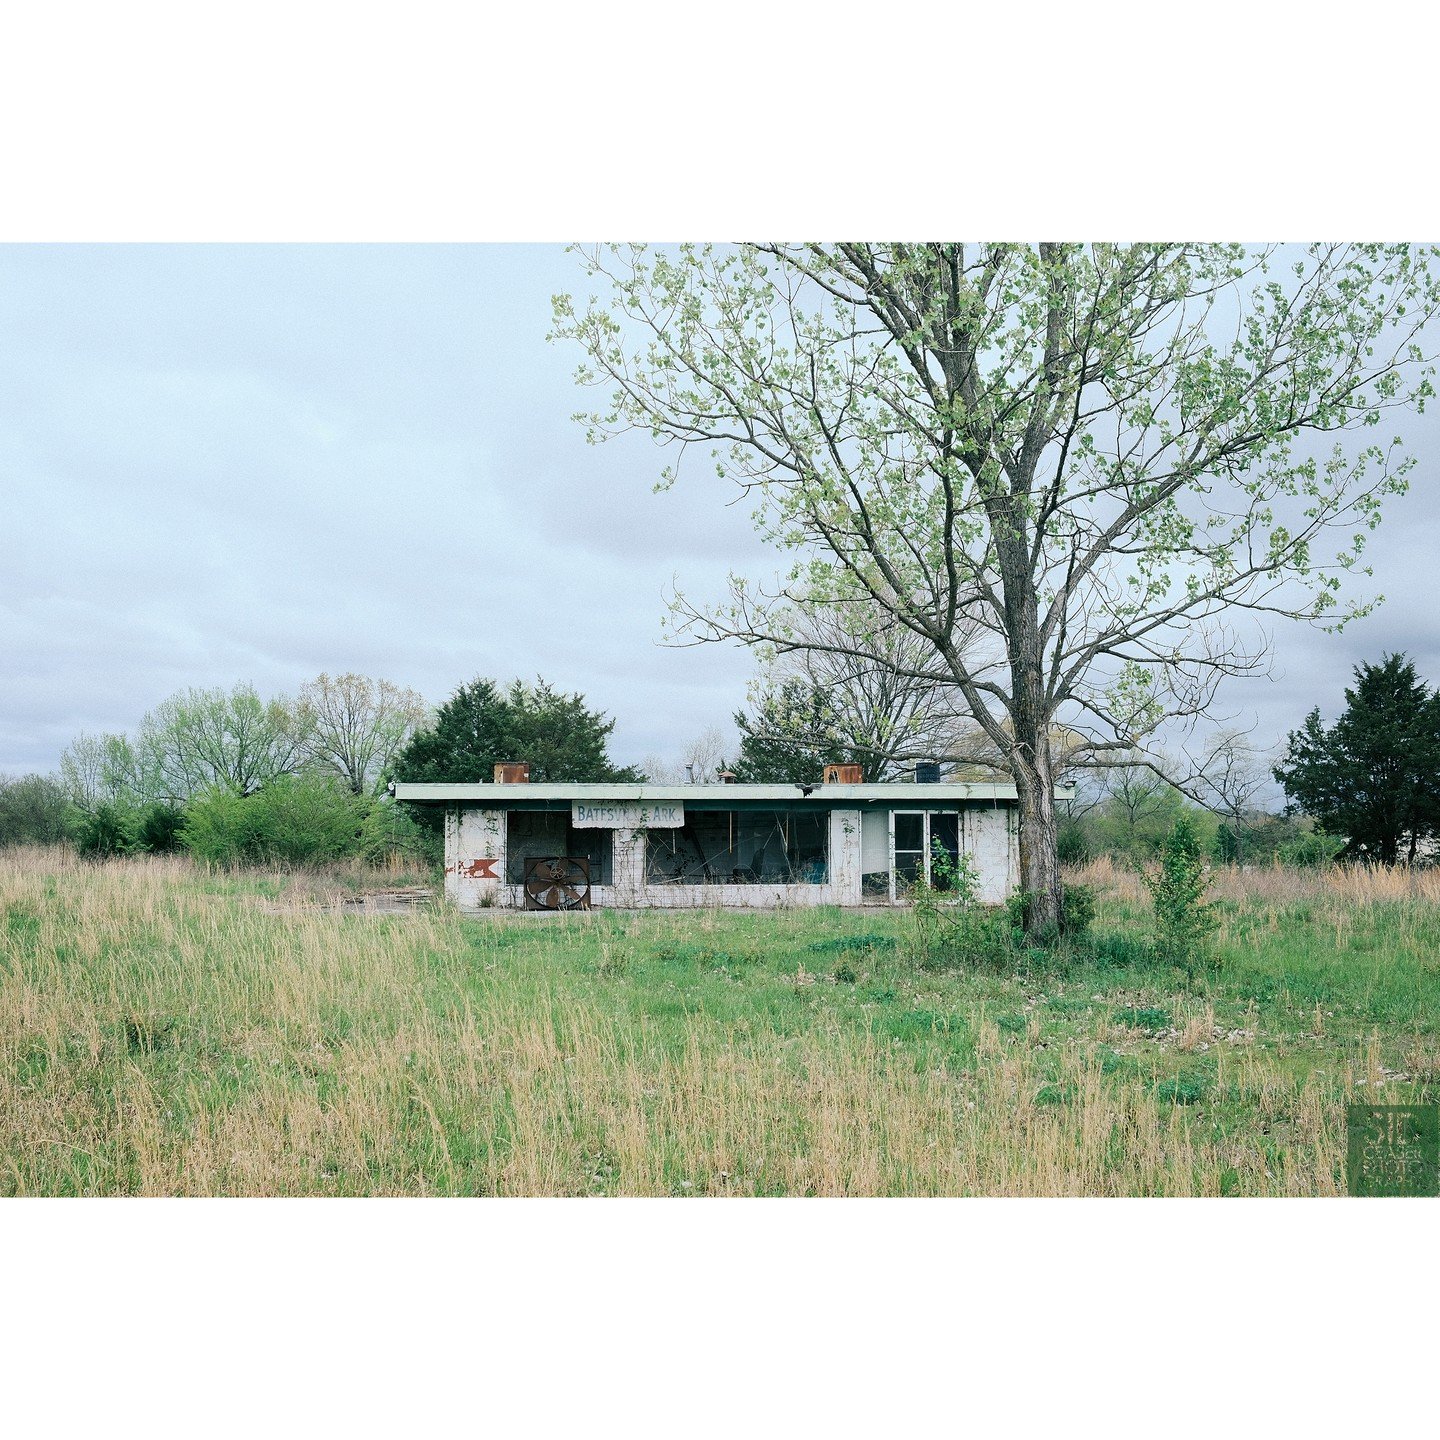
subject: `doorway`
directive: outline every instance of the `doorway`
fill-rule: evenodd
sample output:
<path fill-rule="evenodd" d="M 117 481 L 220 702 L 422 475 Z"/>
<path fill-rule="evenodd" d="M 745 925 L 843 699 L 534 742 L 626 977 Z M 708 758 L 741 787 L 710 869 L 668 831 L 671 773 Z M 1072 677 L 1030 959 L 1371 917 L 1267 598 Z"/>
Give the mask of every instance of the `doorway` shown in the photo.
<path fill-rule="evenodd" d="M 960 818 L 957 812 L 910 810 L 890 811 L 890 870 L 889 897 L 892 904 L 897 902 L 920 881 L 937 889 L 946 889 L 945 878 L 934 874 L 933 860 L 938 849 L 953 863 L 957 860 L 960 850 Z"/>

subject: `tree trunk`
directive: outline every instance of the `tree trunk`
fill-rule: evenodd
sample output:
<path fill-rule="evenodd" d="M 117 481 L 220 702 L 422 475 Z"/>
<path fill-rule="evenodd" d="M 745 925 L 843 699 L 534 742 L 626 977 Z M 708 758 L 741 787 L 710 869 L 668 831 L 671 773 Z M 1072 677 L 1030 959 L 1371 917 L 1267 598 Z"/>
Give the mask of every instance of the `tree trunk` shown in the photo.
<path fill-rule="evenodd" d="M 1050 942 L 1058 932 L 1062 897 L 1058 856 L 1058 830 L 1053 778 L 1047 734 L 1042 732 L 1034 737 L 1012 757 L 1012 772 L 1016 781 L 1019 804 L 1019 851 L 1022 891 L 1027 897 L 1025 930 L 1027 939 L 1040 943 Z M 1029 750 L 1034 757 L 1033 764 L 1023 750 Z"/>

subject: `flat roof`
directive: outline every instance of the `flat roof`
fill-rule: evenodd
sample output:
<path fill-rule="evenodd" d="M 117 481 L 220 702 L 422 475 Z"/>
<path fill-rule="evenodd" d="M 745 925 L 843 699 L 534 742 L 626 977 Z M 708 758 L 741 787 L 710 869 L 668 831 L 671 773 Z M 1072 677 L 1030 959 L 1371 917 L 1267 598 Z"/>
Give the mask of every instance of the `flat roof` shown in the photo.
<path fill-rule="evenodd" d="M 1015 801 L 1018 795 L 1012 782 L 951 782 L 931 783 L 815 784 L 806 795 L 800 785 L 722 784 L 637 785 L 632 783 L 436 783 L 396 782 L 392 790 L 397 799 L 417 803 L 484 802 L 492 808 L 507 809 L 506 802 L 597 800 L 643 804 L 648 801 L 677 801 L 712 807 L 722 802 L 782 802 L 789 804 L 865 805 L 880 802 L 918 802 Z M 1073 786 L 1056 786 L 1056 798 L 1069 799 L 1073 794 Z"/>

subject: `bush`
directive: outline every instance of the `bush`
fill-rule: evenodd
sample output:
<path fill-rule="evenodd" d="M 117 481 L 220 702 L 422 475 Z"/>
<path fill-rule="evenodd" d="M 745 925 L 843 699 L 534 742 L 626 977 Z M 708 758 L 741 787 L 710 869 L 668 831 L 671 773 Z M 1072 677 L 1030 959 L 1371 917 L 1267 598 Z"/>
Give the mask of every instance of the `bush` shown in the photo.
<path fill-rule="evenodd" d="M 1318 830 L 1300 835 L 1280 846 L 1276 853 L 1282 865 L 1297 868 L 1323 868 L 1329 866 L 1346 846 L 1344 841 Z"/>
<path fill-rule="evenodd" d="M 1061 864 L 1080 865 L 1087 863 L 1092 857 L 1090 842 L 1085 830 L 1078 822 L 1070 821 L 1060 828 L 1057 840 L 1057 855 Z"/>
<path fill-rule="evenodd" d="M 316 865 L 351 857 L 377 861 L 397 851 L 429 862 L 435 858 L 432 839 L 392 802 L 354 795 L 338 778 L 312 772 L 283 775 L 255 794 L 244 797 L 225 787 L 216 787 L 195 798 L 186 810 L 180 841 L 196 857 L 218 865 Z"/>
<path fill-rule="evenodd" d="M 1203 899 L 1211 874 L 1201 854 L 1199 841 L 1189 817 L 1181 814 L 1163 845 L 1158 866 L 1142 871 L 1142 878 L 1149 889 L 1154 907 L 1155 948 L 1158 958 L 1192 969 L 1205 949 L 1206 937 L 1216 922 L 1212 909 Z"/>
<path fill-rule="evenodd" d="M 92 811 L 82 813 L 73 826 L 73 838 L 80 855 L 95 858 L 131 853 L 135 849 L 134 828 L 135 816 L 128 808 L 112 802 L 102 802 Z"/>
<path fill-rule="evenodd" d="M 132 848 L 149 853 L 169 853 L 180 847 L 180 834 L 186 816 L 182 807 L 166 802 L 154 802 L 142 808 L 134 818 L 132 829 Z"/>
<path fill-rule="evenodd" d="M 244 797 L 225 787 L 213 787 L 195 798 L 188 807 L 181 836 L 184 846 L 199 858 L 218 865 L 257 864 L 293 865 L 322 863 L 366 852 L 366 825 L 373 802 L 354 795 L 337 780 L 315 774 L 282 775 L 257 793 Z"/>
<path fill-rule="evenodd" d="M 16 778 L 0 776 L 0 846 L 27 843 L 52 844 L 66 839 L 69 832 L 69 802 L 65 791 L 58 781 L 48 776 L 32 774 Z"/>

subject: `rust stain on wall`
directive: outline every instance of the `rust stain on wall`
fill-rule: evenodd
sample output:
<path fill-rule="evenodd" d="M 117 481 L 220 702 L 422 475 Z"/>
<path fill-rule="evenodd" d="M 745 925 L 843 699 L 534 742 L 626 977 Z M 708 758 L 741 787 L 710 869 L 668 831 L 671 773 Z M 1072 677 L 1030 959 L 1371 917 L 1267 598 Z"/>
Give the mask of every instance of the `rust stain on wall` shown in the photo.
<path fill-rule="evenodd" d="M 456 874 L 462 878 L 478 878 L 499 879 L 494 868 L 498 863 L 498 858 L 485 858 L 446 867 L 446 874 Z"/>

